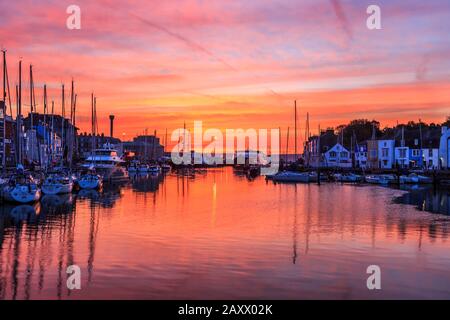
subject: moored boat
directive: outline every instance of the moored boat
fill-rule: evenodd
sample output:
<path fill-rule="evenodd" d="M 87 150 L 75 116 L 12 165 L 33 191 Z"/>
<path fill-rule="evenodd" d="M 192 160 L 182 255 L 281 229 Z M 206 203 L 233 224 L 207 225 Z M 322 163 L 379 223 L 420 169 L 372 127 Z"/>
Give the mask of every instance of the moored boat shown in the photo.
<path fill-rule="evenodd" d="M 162 170 L 161 169 L 159 165 L 152 165 L 148 166 L 148 172 L 154 174 L 158 173 Z"/>
<path fill-rule="evenodd" d="M 375 184 L 381 184 L 383 185 L 393 183 L 396 181 L 396 176 L 394 175 L 385 174 L 381 174 L 379 175 L 369 175 L 365 177 L 365 181 L 368 183 Z"/>
<path fill-rule="evenodd" d="M 166 172 L 171 171 L 171 166 L 168 164 L 162 164 L 161 167 L 162 171 Z"/>
<path fill-rule="evenodd" d="M 348 182 L 352 183 L 359 182 L 362 180 L 362 176 L 351 173 L 349 174 L 344 174 L 336 173 L 338 174 L 334 174 L 334 177 L 335 181 L 345 183 L 343 182 Z"/>
<path fill-rule="evenodd" d="M 307 183 L 311 182 L 312 176 L 310 173 L 303 173 L 288 171 L 284 171 L 276 174 L 272 176 L 272 180 L 276 182 L 296 182 Z"/>
<path fill-rule="evenodd" d="M 72 192 L 74 182 L 73 184 L 71 177 L 59 173 L 49 174 L 42 185 L 42 192 L 48 195 L 63 194 Z"/>
<path fill-rule="evenodd" d="M 102 187 L 103 181 L 101 176 L 97 174 L 96 174 L 95 170 L 91 169 L 85 174 L 81 176 L 78 180 L 78 184 L 81 189 L 99 189 Z"/>
<path fill-rule="evenodd" d="M 41 196 L 41 190 L 38 185 L 30 175 L 24 173 L 23 169 L 19 169 L 17 173 L 11 176 L 7 184 L 3 188 L 3 196 L 6 201 L 10 202 L 23 204 L 35 202 L 39 200 Z"/>

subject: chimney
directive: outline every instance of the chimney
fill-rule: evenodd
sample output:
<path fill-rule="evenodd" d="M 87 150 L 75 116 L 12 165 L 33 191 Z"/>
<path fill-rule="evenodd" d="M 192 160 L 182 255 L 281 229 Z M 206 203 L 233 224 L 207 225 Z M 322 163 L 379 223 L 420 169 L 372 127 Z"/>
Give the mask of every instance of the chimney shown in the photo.
<path fill-rule="evenodd" d="M 111 139 L 113 137 L 114 121 L 115 116 L 114 115 L 110 115 L 109 117 L 110 121 L 110 135 Z"/>

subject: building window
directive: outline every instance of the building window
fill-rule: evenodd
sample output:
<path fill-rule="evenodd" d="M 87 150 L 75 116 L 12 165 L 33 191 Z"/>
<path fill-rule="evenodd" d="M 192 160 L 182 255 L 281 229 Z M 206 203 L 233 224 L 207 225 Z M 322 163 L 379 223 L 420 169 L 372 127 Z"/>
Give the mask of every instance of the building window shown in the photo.
<path fill-rule="evenodd" d="M 388 157 L 389 151 L 389 149 L 387 148 L 382 148 L 382 157 Z"/>
<path fill-rule="evenodd" d="M 336 152 L 332 151 L 330 153 L 330 158 L 335 158 L 336 156 Z"/>
<path fill-rule="evenodd" d="M 348 157 L 348 153 L 344 151 L 340 153 L 342 154 L 340 155 L 343 159 L 344 158 Z"/>
<path fill-rule="evenodd" d="M 412 150 L 412 154 L 414 157 L 418 157 L 420 154 L 420 150 L 416 149 L 414 149 Z"/>
<path fill-rule="evenodd" d="M 399 149 L 399 154 L 400 158 L 406 158 L 406 149 L 402 148 L 403 149 Z"/>
<path fill-rule="evenodd" d="M 429 149 L 428 154 L 429 152 L 429 157 L 433 157 L 433 149 Z"/>

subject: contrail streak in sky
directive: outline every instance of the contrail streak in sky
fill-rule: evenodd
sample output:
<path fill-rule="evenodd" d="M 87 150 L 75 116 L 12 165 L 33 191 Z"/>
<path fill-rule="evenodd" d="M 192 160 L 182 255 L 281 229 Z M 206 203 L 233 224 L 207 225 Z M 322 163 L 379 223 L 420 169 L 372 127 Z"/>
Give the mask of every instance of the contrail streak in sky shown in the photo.
<path fill-rule="evenodd" d="M 348 21 L 344 11 L 341 4 L 340 0 L 330 0 L 336 15 L 344 31 L 347 35 L 349 39 L 353 39 L 353 34 L 350 25 L 349 21 Z"/>
<path fill-rule="evenodd" d="M 211 57 L 224 65 L 228 68 L 235 71 L 235 68 L 219 57 L 216 56 L 211 52 L 205 48 L 198 44 L 183 36 L 155 23 L 141 17 L 133 13 L 129 13 L 133 16 L 139 20 L 143 23 L 164 33 L 178 40 L 183 42 L 187 45 L 193 49 L 203 53 Z"/>

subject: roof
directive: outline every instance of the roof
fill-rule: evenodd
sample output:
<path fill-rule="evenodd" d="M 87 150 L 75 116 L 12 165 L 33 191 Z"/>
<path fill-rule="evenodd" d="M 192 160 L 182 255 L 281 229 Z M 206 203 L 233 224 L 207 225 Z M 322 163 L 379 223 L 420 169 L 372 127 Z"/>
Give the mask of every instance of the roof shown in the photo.
<path fill-rule="evenodd" d="M 421 145 L 423 149 L 424 148 L 439 148 L 440 139 L 441 135 L 441 127 L 428 126 L 421 129 L 419 128 L 409 128 L 405 127 L 404 132 L 404 138 L 405 146 L 410 148 L 414 148 L 418 149 Z M 402 131 L 401 127 L 397 127 L 394 132 L 389 135 L 396 141 L 395 146 L 400 148 L 402 137 Z M 422 136 L 422 141 L 420 140 Z"/>

